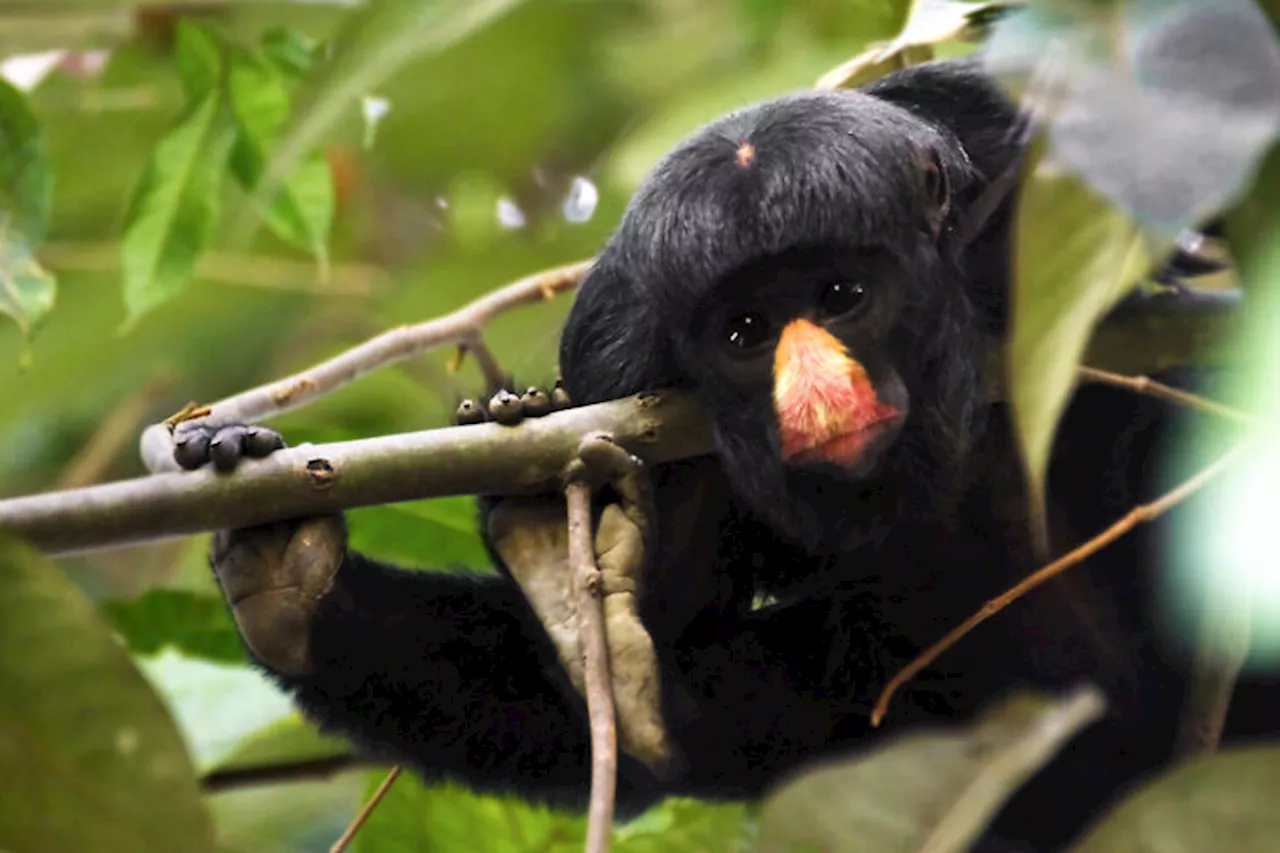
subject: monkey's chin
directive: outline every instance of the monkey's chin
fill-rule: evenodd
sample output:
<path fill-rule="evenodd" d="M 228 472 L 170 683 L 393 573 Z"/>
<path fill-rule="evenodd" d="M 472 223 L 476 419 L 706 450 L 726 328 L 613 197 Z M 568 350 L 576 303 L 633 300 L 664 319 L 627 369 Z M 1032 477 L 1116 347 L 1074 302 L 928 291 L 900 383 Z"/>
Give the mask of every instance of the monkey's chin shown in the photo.
<path fill-rule="evenodd" d="M 848 477 L 861 478 L 870 476 L 878 466 L 885 453 L 899 435 L 904 419 L 901 415 L 887 418 L 841 434 L 791 455 L 786 461 L 787 465 L 802 467 L 835 467 Z"/>

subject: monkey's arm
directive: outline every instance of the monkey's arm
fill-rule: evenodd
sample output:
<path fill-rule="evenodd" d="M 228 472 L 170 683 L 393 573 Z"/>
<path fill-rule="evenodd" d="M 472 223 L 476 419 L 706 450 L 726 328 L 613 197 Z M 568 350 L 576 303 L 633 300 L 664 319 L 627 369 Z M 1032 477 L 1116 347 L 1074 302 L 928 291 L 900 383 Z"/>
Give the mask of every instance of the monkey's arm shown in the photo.
<path fill-rule="evenodd" d="M 558 666 L 554 648 L 515 584 L 503 576 L 401 570 L 375 562 L 347 549 L 341 519 L 327 517 L 223 533 L 218 536 L 212 562 L 253 660 L 296 699 L 301 708 L 323 727 L 344 734 L 373 754 L 413 765 L 429 778 L 451 777 L 483 790 L 520 791 L 560 801 L 584 798 L 590 771 L 587 732 L 582 705 Z"/>

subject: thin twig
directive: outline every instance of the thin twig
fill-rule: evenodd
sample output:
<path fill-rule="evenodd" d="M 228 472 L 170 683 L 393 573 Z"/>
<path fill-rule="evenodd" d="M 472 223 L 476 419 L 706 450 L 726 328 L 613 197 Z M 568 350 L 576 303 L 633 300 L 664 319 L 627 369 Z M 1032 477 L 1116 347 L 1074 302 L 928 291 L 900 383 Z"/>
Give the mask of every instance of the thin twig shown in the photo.
<path fill-rule="evenodd" d="M 486 385 L 489 393 L 494 393 L 506 386 L 510 380 L 507 374 L 503 371 L 496 358 L 484 340 L 483 335 L 478 333 L 473 340 L 465 344 L 465 352 L 470 353 L 475 359 L 486 381 Z"/>
<path fill-rule="evenodd" d="M 240 767 L 212 771 L 201 778 L 200 785 L 203 793 L 210 794 L 246 787 L 287 783 L 328 778 L 338 773 L 354 770 L 367 769 L 375 765 L 362 757 L 348 754 L 290 762 Z"/>
<path fill-rule="evenodd" d="M 1176 752 L 1186 757 L 1215 751 L 1220 740 L 1238 675 L 1249 652 L 1251 625 L 1248 599 L 1226 601 L 1224 591 L 1211 582 L 1205 593 L 1201 623 L 1196 642 L 1192 673 L 1176 740 Z M 1248 413 L 1195 394 L 1178 389 L 1144 376 L 1129 376 L 1081 365 L 1079 372 L 1081 380 L 1114 386 L 1174 403 L 1208 414 L 1247 424 L 1256 420 Z"/>
<path fill-rule="evenodd" d="M 342 835 L 330 848 L 329 853 L 343 853 L 363 825 L 400 775 L 402 769 L 401 765 L 394 765 L 370 798 L 362 807 Z"/>
<path fill-rule="evenodd" d="M 1212 752 L 1217 748 L 1230 707 L 1236 681 L 1250 650 L 1251 628 L 1250 602 L 1248 596 L 1231 596 L 1217 583 L 1210 580 L 1206 592 L 1196 644 L 1191 680 L 1182 711 L 1176 743 L 1176 752 L 1185 757 Z"/>
<path fill-rule="evenodd" d="M 1243 441 L 1191 477 L 1155 501 L 1135 507 L 1121 519 L 1097 536 L 1055 561 L 1043 567 L 994 599 L 987 602 L 982 608 L 920 654 L 894 676 L 883 689 L 871 714 L 871 725 L 879 726 L 895 692 L 905 683 L 916 676 L 977 626 L 1029 592 L 1081 562 L 1127 533 L 1139 524 L 1155 519 L 1202 488 L 1244 454 L 1250 444 Z"/>
<path fill-rule="evenodd" d="M 414 325 L 394 328 L 309 369 L 211 404 L 210 420 L 214 423 L 250 423 L 293 410 L 373 370 L 407 359 L 433 347 L 459 343 L 470 344 L 478 339 L 486 323 L 499 314 L 518 306 L 543 300 L 576 286 L 590 266 L 589 259 L 537 273 L 483 296 L 453 313 Z M 172 435 L 164 425 L 153 425 L 143 433 L 140 450 L 144 464 L 153 473 L 175 470 Z"/>
<path fill-rule="evenodd" d="M 591 509 L 591 487 L 583 478 L 570 479 L 565 488 L 569 533 L 569 556 L 573 589 L 577 604 L 584 657 L 584 677 L 590 724 L 592 767 L 585 853 L 605 853 L 608 848 L 613 818 L 616 784 L 617 756 L 616 722 L 601 597 L 603 580 L 595 561 Z"/>
<path fill-rule="evenodd" d="M 1080 378 L 1085 381 L 1114 386 L 1181 405 L 1205 413 L 1221 417 L 1242 423 L 1252 423 L 1256 420 L 1246 412 L 1189 392 L 1184 391 L 1154 380 L 1145 375 L 1129 376 L 1092 367 L 1082 366 L 1078 370 Z"/>

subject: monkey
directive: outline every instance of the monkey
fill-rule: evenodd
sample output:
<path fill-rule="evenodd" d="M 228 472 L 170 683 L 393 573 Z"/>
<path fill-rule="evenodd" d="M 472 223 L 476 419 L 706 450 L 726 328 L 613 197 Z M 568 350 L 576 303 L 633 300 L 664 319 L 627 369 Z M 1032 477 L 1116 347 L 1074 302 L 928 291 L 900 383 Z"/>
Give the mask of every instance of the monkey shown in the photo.
<path fill-rule="evenodd" d="M 563 391 L 575 406 L 671 387 L 694 393 L 710 417 L 714 453 L 648 469 L 655 511 L 644 534 L 648 580 L 639 611 L 657 649 L 663 711 L 677 759 L 659 770 L 622 754 L 617 799 L 623 816 L 675 794 L 712 799 L 755 799 L 811 761 L 856 753 L 901 732 L 968 719 L 1006 691 L 1094 682 L 1108 695 L 1108 714 L 1075 739 L 1001 811 L 984 840 L 988 850 L 1057 850 L 1118 797 L 1168 760 L 1186 680 L 1186 664 L 1168 651 L 1150 593 L 1161 563 L 1159 531 L 1137 531 L 982 625 L 901 692 L 883 726 L 872 727 L 868 712 L 886 681 L 926 646 L 1036 566 L 1026 491 L 1006 404 L 990 399 L 982 367 L 988 339 L 1008 327 L 1013 194 L 977 215 L 1026 149 L 1025 121 L 999 84 L 970 58 L 913 65 L 855 90 L 793 93 L 740 109 L 704 126 L 673 148 L 645 177 L 575 295 L 559 344 Z M 505 510 L 520 500 L 490 497 L 478 501 L 495 573 L 410 571 L 379 563 L 349 549 L 341 516 L 298 519 L 216 534 L 210 561 L 253 663 L 289 692 L 307 715 L 369 754 L 412 766 L 420 775 L 570 809 L 584 806 L 591 771 L 586 713 L 549 638 L 498 553 Z M 1055 544 L 1091 535 L 1160 486 L 1155 464 L 1185 418 L 1163 402 L 1108 388 L 1080 387 L 1063 418 L 1046 488 Z M 283 446 L 282 437 L 263 426 L 194 422 L 175 431 L 179 464 L 227 470 Z M 1272 733 L 1252 703 L 1238 702 L 1227 728 L 1234 738 Z M 508 393 L 500 413 L 465 414 L 515 422 L 520 400 Z"/>

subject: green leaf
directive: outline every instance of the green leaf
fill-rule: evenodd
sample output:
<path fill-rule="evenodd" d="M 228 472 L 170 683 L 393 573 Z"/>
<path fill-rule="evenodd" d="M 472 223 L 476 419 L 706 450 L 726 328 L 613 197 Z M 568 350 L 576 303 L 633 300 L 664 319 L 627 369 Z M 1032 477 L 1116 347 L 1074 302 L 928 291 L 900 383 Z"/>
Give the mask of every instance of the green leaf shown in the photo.
<path fill-rule="evenodd" d="M 218 86 L 224 65 L 223 48 L 216 37 L 188 19 L 179 19 L 176 35 L 176 51 L 181 79 L 188 98 L 193 101 L 206 97 Z"/>
<path fill-rule="evenodd" d="M 24 94 L 0 77 L 0 210 L 9 216 L 9 228 L 21 232 L 31 247 L 37 247 L 44 238 L 52 201 L 53 179 L 39 125 Z"/>
<path fill-rule="evenodd" d="M 400 853 L 409 849 L 421 853 L 448 853 L 475 848 L 477 829 L 483 832 L 485 850 L 491 853 L 523 853 L 533 849 L 545 853 L 580 853 L 585 835 L 585 820 L 580 816 L 554 812 L 547 808 L 530 806 L 515 798 L 475 795 L 457 786 L 446 784 L 427 786 L 414 775 L 402 774 L 356 837 L 355 853 Z M 369 793 L 386 774 L 379 772 L 369 774 Z"/>
<path fill-rule="evenodd" d="M 929 850 L 933 853 L 958 853 L 969 848 L 1011 794 L 1051 758 L 1072 735 L 1101 715 L 1104 701 L 1095 689 L 1083 688 L 1059 698 L 1028 694 L 1016 695 L 998 704 L 971 727 L 904 735 L 852 760 L 830 763 L 802 773 L 766 798 L 760 818 L 760 852 L 818 850 L 834 853 L 872 850 L 883 853 Z"/>
<path fill-rule="evenodd" d="M 526 804 L 517 798 L 477 795 L 451 784 L 425 785 L 416 776 L 402 775 L 356 837 L 356 853 L 397 853 L 408 850 L 430 853 L 475 849 L 477 832 L 483 832 L 485 850 L 494 853 L 524 853 L 533 849 L 545 853 L 581 853 L 585 835 L 585 820 L 580 814 L 561 812 Z M 616 853 L 664 853 L 669 850 L 714 853 L 737 853 L 751 849 L 747 842 L 751 825 L 747 808 L 740 804 L 714 805 L 677 798 L 659 804 L 630 822 L 616 827 L 609 848 Z M 379 772 L 369 774 L 368 783 L 370 793 L 386 774 Z"/>
<path fill-rule="evenodd" d="M 1280 836 L 1280 809 L 1276 808 L 1275 793 L 1280 787 L 1280 749 L 1275 746 L 1229 750 L 1190 760 L 1141 788 L 1101 820 L 1083 839 L 1071 848 L 1072 853 L 1197 853 L 1219 850 L 1235 853 L 1272 853 Z"/>
<path fill-rule="evenodd" d="M 45 234 L 52 204 L 53 178 L 39 125 L 24 94 L 0 77 L 0 313 L 10 316 L 20 328 L 26 347 L 32 333 L 53 308 L 56 297 L 56 278 L 38 263 L 35 253 Z M 24 348 L 23 361 L 30 360 L 30 351 Z"/>
<path fill-rule="evenodd" d="M 288 27 L 281 26 L 269 29 L 262 38 L 262 55 L 281 72 L 298 79 L 304 78 L 310 74 L 321 57 L 321 48 L 315 41 Z"/>
<path fill-rule="evenodd" d="M 1044 160 L 1024 183 L 1015 224 L 1015 279 L 1013 287 L 1010 336 L 1006 353 L 1009 392 L 1035 517 L 1043 525 L 1045 475 L 1059 419 L 1073 390 L 1080 361 L 1096 324 L 1118 300 L 1133 289 L 1148 269 L 1148 258 L 1140 232 L 1127 216 L 1076 179 Z"/>
<path fill-rule="evenodd" d="M 261 180 L 268 156 L 289 116 L 289 98 L 284 79 L 273 68 L 244 50 L 237 48 L 231 52 L 229 75 L 229 96 L 239 130 L 239 135 L 231 159 L 232 174 L 245 189 L 252 192 Z M 311 252 L 324 268 L 327 263 L 327 244 L 334 211 L 334 190 L 328 163 L 320 152 L 312 152 L 295 170 L 270 205 L 260 211 L 272 231 L 283 240 Z"/>
<path fill-rule="evenodd" d="M 106 601 L 101 604 L 103 611 L 136 653 L 151 654 L 171 646 L 190 656 L 241 664 L 246 658 L 244 648 L 222 598 L 181 590 L 151 589 L 133 601 Z"/>
<path fill-rule="evenodd" d="M 372 0 L 352 13 L 332 47 L 327 61 L 301 92 L 297 111 L 258 184 L 255 199 L 259 205 L 274 197 L 285 178 L 293 173 L 296 164 L 324 138 L 347 111 L 410 61 L 441 51 L 458 42 L 517 4 L 520 0 Z"/>
<path fill-rule="evenodd" d="M 56 279 L 36 261 L 25 234 L 12 228 L 4 215 L 0 214 L 0 312 L 14 319 L 26 339 L 54 307 L 56 296 Z"/>
<path fill-rule="evenodd" d="M 122 269 L 128 329 L 142 316 L 175 297 L 189 282 L 199 255 L 210 244 L 221 208 L 221 191 L 225 169 L 236 134 L 230 113 L 222 106 L 220 93 L 215 90 L 191 106 L 157 145 L 131 201 L 122 242 Z"/>
<path fill-rule="evenodd" d="M 188 755 L 163 705 L 138 671 L 90 601 L 52 564 L 23 547 L 0 542 L 0 647 L 8 651 L 0 657 L 0 848 L 11 853 L 81 850 L 109 853 L 160 850 L 176 853 L 212 853 L 212 828 L 205 812 Z"/>
<path fill-rule="evenodd" d="M 348 513 L 352 548 L 379 559 L 434 569 L 450 566 L 483 569 L 492 566 L 478 531 L 475 498 L 464 496 L 423 500 L 357 509 Z"/>
<path fill-rule="evenodd" d="M 715 804 L 682 798 L 671 798 L 653 807 L 637 818 L 615 829 L 610 847 L 616 853 L 665 853 L 670 850 L 702 851 L 706 853 L 736 853 L 753 849 L 754 820 L 748 807 L 741 804 Z"/>

